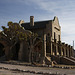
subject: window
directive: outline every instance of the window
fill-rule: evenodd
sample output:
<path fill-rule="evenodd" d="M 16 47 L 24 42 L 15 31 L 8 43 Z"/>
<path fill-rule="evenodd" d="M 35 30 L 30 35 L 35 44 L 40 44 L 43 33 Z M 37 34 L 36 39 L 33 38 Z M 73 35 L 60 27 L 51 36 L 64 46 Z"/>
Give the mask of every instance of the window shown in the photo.
<path fill-rule="evenodd" d="M 56 35 L 54 31 L 54 39 L 56 39 Z"/>
<path fill-rule="evenodd" d="M 60 42 L 60 35 L 58 35 L 58 39 Z"/>

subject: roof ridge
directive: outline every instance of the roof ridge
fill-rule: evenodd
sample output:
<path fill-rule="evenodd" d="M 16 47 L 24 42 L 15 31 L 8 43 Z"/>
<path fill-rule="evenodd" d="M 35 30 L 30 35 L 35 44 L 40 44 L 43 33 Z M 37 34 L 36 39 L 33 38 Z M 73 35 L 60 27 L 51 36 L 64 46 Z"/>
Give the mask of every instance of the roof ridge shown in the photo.
<path fill-rule="evenodd" d="M 51 20 L 45 20 L 43 21 L 34 21 L 34 23 L 41 22 L 53 21 Z M 27 23 L 31 23 L 29 22 L 24 22 Z"/>

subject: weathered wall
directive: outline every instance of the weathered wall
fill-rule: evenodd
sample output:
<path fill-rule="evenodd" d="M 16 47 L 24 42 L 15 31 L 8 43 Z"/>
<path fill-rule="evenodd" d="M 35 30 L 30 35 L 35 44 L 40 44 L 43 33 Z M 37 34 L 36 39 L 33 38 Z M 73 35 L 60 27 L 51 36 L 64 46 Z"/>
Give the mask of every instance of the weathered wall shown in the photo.
<path fill-rule="evenodd" d="M 50 22 L 47 24 L 46 25 L 46 29 L 45 27 L 44 32 L 48 37 L 48 33 L 51 37 L 52 35 L 52 21 L 48 21 Z"/>
<path fill-rule="evenodd" d="M 29 54 L 30 50 L 27 48 L 29 47 L 26 41 L 22 41 L 20 44 L 20 49 L 18 55 L 18 60 L 23 61 L 24 61 L 28 62 L 29 60 Z"/>
<path fill-rule="evenodd" d="M 61 28 L 59 24 L 58 18 L 56 17 L 54 17 L 54 19 L 52 23 L 52 39 L 54 39 L 54 32 L 55 34 L 55 38 L 58 42 L 59 40 L 59 35 L 60 37 L 60 41 L 61 39 Z"/>

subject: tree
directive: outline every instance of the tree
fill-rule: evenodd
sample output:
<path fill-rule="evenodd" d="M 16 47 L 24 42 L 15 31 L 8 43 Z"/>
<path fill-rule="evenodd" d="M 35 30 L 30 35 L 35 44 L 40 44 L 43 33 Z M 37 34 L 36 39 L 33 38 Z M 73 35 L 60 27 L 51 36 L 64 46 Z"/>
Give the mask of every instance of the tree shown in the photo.
<path fill-rule="evenodd" d="M 26 58 L 26 61 L 29 57 L 29 61 L 32 62 L 33 62 L 33 58 L 34 54 L 33 56 L 34 51 L 34 47 L 37 46 L 37 43 L 38 45 L 40 41 L 41 43 L 41 39 L 38 39 L 37 41 L 38 35 L 39 34 L 35 33 L 30 32 L 32 31 L 26 30 L 21 26 L 17 23 L 9 22 L 8 23 L 8 27 L 7 28 L 4 26 L 2 26 L 3 30 L 4 31 L 0 32 L 0 43 L 2 40 L 2 42 L 4 46 L 5 54 L 8 60 L 11 59 L 15 57 L 14 55 L 17 55 L 13 53 L 16 51 L 15 48 L 15 47 L 17 44 L 18 42 L 20 45 L 19 52 L 18 56 L 19 60 L 25 60 Z M 30 48 L 29 50 L 25 50 L 29 48 Z M 27 59 L 26 56 L 29 56 Z"/>
<path fill-rule="evenodd" d="M 0 41 L 2 41 L 6 42 L 6 44 L 5 48 L 6 50 L 8 46 L 9 48 L 9 57 L 12 57 L 12 53 L 11 55 L 12 51 L 11 53 L 12 50 L 19 41 L 21 46 L 22 43 L 23 45 L 23 41 L 26 41 L 30 39 L 32 32 L 29 31 L 24 29 L 24 28 L 17 23 L 9 22 L 8 23 L 8 28 L 7 28 L 4 26 L 2 26 L 3 30 L 4 31 L 0 32 Z"/>

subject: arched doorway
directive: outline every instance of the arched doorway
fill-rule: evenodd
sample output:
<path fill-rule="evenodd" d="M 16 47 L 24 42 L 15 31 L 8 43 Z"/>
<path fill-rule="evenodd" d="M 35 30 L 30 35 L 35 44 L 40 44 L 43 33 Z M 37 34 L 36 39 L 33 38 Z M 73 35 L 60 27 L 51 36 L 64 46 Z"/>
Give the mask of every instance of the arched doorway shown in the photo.
<path fill-rule="evenodd" d="M 0 43 L 0 57 L 4 56 L 5 55 L 5 51 L 3 50 L 4 46 L 4 45 Z"/>
<path fill-rule="evenodd" d="M 20 42 L 16 43 L 15 47 L 13 48 L 15 48 L 13 52 L 13 56 L 12 60 L 18 60 L 18 55 L 20 47 L 20 43 L 18 43 Z"/>
<path fill-rule="evenodd" d="M 42 49 L 41 42 L 37 44 L 34 48 L 33 57 L 33 61 L 39 63 L 41 60 L 41 51 Z"/>
<path fill-rule="evenodd" d="M 63 54 L 64 57 L 65 55 L 64 48 L 62 48 Z"/>
<path fill-rule="evenodd" d="M 68 54 L 67 53 L 67 48 L 66 51 L 66 58 Z"/>

